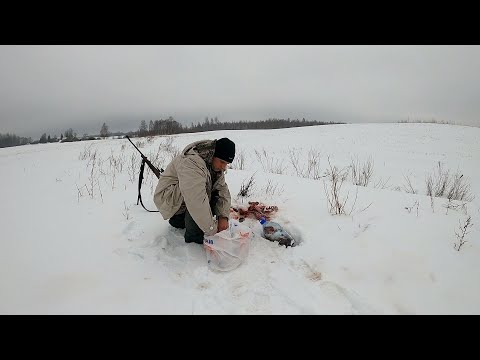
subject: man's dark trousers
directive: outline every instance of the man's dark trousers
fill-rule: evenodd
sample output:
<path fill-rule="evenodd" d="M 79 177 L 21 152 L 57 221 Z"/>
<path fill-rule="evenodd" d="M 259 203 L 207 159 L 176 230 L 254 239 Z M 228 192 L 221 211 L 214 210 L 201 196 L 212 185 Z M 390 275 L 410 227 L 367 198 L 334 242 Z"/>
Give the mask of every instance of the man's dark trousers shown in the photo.
<path fill-rule="evenodd" d="M 180 214 L 175 215 L 171 218 L 169 220 L 170 225 L 176 228 L 186 229 L 185 236 L 185 242 L 189 243 L 194 242 L 194 243 L 203 244 L 204 232 L 200 229 L 191 216 L 187 208 L 185 212 Z M 218 189 L 212 192 L 210 204 L 211 209 L 214 214 L 214 207 L 219 198 L 218 193 Z"/>

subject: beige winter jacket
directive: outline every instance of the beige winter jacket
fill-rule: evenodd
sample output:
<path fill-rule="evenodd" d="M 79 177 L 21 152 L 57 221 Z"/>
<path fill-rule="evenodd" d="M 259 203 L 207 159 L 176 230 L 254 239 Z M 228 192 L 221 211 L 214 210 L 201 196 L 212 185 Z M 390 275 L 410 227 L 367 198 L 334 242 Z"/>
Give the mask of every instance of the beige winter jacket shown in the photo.
<path fill-rule="evenodd" d="M 205 140 L 195 142 L 186 146 L 181 153 L 174 158 L 161 175 L 154 193 L 154 203 L 165 220 L 171 218 L 179 210 L 184 202 L 193 219 L 202 231 L 207 235 L 214 235 L 217 231 L 218 220 L 212 215 L 222 216 L 228 218 L 231 204 L 231 196 L 225 180 L 224 172 L 215 173 L 211 170 L 211 166 L 216 140 Z M 213 189 L 219 191 L 219 198 L 214 209 L 213 215 L 209 204 Z M 212 174 L 218 178 L 212 180 Z"/>

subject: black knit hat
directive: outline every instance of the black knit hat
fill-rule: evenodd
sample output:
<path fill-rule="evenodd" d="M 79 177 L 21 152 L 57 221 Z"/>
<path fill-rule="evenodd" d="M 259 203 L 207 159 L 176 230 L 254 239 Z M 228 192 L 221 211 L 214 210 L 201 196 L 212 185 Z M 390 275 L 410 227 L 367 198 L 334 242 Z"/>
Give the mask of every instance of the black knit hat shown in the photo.
<path fill-rule="evenodd" d="M 216 145 L 215 149 L 214 156 L 219 158 L 229 163 L 233 162 L 235 155 L 235 143 L 230 140 L 231 139 L 225 138 L 221 138 L 216 141 Z"/>

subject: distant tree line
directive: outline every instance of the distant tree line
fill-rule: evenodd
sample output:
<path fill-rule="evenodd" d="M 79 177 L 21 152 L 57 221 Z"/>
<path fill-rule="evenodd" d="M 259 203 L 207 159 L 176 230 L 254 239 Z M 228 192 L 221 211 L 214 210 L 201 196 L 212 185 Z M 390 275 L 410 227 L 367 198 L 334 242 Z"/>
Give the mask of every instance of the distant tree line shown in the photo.
<path fill-rule="evenodd" d="M 445 124 L 451 124 L 450 122 L 443 120 L 437 120 L 433 118 L 431 119 L 412 119 L 408 118 L 407 120 L 401 120 L 397 122 L 400 123 L 426 123 Z"/>
<path fill-rule="evenodd" d="M 166 119 L 150 120 L 148 127 L 145 120 L 142 120 L 136 135 L 141 136 L 164 135 L 184 133 L 190 133 L 210 131 L 221 130 L 236 130 L 259 129 L 274 129 L 298 127 L 319 125 L 342 124 L 338 122 L 324 122 L 313 120 L 314 121 L 305 120 L 305 118 L 292 120 L 290 118 L 286 119 L 268 118 L 270 119 L 259 121 L 246 121 L 220 122 L 217 117 L 211 118 L 206 117 L 203 123 L 192 124 L 189 126 L 183 126 L 171 117 Z"/>
<path fill-rule="evenodd" d="M 266 120 L 258 121 L 246 121 L 220 122 L 217 117 L 211 118 L 205 117 L 203 123 L 192 124 L 189 126 L 184 126 L 175 120 L 171 116 L 166 119 L 150 120 L 147 126 L 146 120 L 141 121 L 138 131 L 131 131 L 127 133 L 119 132 L 111 133 L 106 123 L 103 123 L 99 135 L 92 136 L 85 133 L 81 138 L 77 137 L 77 133 L 71 128 L 62 133 L 58 139 L 57 135 L 52 136 L 43 132 L 39 140 L 34 141 L 30 138 L 20 137 L 13 134 L 0 134 L 0 148 L 20 145 L 44 143 L 59 142 L 71 142 L 78 141 L 93 140 L 110 136 L 121 136 L 126 134 L 130 136 L 137 136 L 141 137 L 145 136 L 164 135 L 201 132 L 219 130 L 236 130 L 259 129 L 274 129 L 333 124 L 343 124 L 339 122 L 323 122 L 315 120 L 311 121 L 303 119 L 301 120 L 297 119 L 293 120 L 289 118 L 285 119 L 270 118 Z"/>
<path fill-rule="evenodd" d="M 62 133 L 61 134 L 59 139 L 56 134 L 52 137 L 48 135 L 45 133 L 41 135 L 40 140 L 31 142 L 31 144 L 43 143 L 60 142 L 68 142 L 79 141 L 81 140 L 77 137 L 77 133 L 71 128 Z M 86 133 L 83 138 L 88 137 Z"/>
<path fill-rule="evenodd" d="M 29 136 L 29 138 L 24 137 L 20 137 L 16 135 L 7 133 L 5 134 L 1 134 L 0 132 L 0 148 L 16 146 L 25 145 L 32 142 L 32 140 Z"/>
<path fill-rule="evenodd" d="M 8 134 L 0 134 L 0 148 L 32 144 L 62 142 L 80 141 L 81 139 L 77 138 L 77 134 L 70 128 L 63 134 L 58 139 L 57 135 L 51 136 L 50 134 L 44 133 L 41 135 L 39 140 L 33 141 L 31 137 L 20 137 L 16 135 L 7 133 Z M 82 139 L 95 139 L 86 134 L 85 133 Z"/>

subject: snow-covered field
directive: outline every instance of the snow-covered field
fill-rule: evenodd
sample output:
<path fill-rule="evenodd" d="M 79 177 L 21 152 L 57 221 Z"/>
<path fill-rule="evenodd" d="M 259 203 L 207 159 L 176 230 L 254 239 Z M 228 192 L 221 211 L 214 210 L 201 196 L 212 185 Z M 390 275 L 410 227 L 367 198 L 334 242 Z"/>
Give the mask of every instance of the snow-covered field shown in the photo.
<path fill-rule="evenodd" d="M 433 124 L 348 124 L 272 130 L 224 131 L 138 139 L 141 151 L 159 167 L 165 167 L 174 152 L 196 140 L 229 137 L 237 144 L 237 158 L 226 176 L 234 205 L 255 201 L 280 207 L 275 220 L 292 233 L 301 245 L 286 248 L 257 236 L 252 241 L 248 259 L 232 272 L 218 273 L 208 268 L 202 245 L 184 243 L 183 230 L 174 229 L 156 213 L 149 213 L 136 204 L 140 156 L 127 139 L 110 139 L 86 142 L 32 145 L 0 149 L 1 221 L 0 261 L 0 314 L 480 314 L 480 128 Z M 469 194 L 475 197 L 472 201 L 455 201 L 426 195 L 426 177 L 438 170 L 439 163 L 452 176 L 462 174 L 462 184 L 470 185 Z M 330 193 L 329 160 L 331 165 L 350 173 L 340 189 L 341 198 L 348 196 L 344 215 L 331 215 L 328 204 Z M 350 167 L 353 158 L 361 165 L 370 159 L 374 170 L 366 187 L 353 185 Z M 151 197 L 157 180 L 148 169 L 142 191 L 145 207 L 156 210 Z M 255 182 L 253 192 L 247 199 L 237 197 L 240 188 L 253 174 Z M 458 235 L 471 217 L 462 242 Z M 257 230 L 259 225 L 251 220 L 250 225 Z M 238 168 L 243 153 L 244 165 Z"/>

